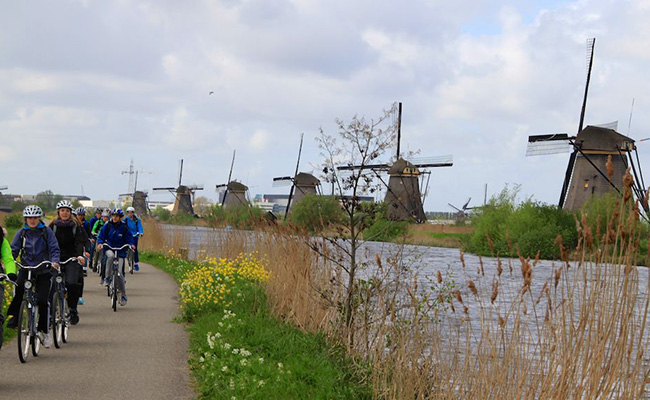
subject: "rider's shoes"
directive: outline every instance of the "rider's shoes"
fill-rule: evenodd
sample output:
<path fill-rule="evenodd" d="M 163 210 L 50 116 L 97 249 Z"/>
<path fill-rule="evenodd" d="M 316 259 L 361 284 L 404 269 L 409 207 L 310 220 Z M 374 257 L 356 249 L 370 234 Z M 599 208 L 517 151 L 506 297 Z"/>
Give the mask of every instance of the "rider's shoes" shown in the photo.
<path fill-rule="evenodd" d="M 44 332 L 40 331 L 39 331 L 37 335 L 39 339 L 45 348 L 50 348 L 52 343 L 52 339 L 51 339 L 49 334 L 45 334 Z"/>
<path fill-rule="evenodd" d="M 75 309 L 71 309 L 70 312 L 70 321 L 72 325 L 77 325 L 79 322 L 79 318 L 78 311 Z"/>
<path fill-rule="evenodd" d="M 120 300 L 120 304 L 121 306 L 125 306 L 127 303 L 127 297 L 126 295 L 122 295 Z"/>
<path fill-rule="evenodd" d="M 7 322 L 6 327 L 10 329 L 17 329 L 18 322 L 16 317 L 11 317 Z"/>
<path fill-rule="evenodd" d="M 79 298 L 78 303 L 79 305 L 83 305 L 85 304 L 85 300 L 83 298 Z"/>
<path fill-rule="evenodd" d="M 92 270 L 94 273 L 97 273 L 97 268 L 98 267 L 94 266 L 93 265 Z"/>
<path fill-rule="evenodd" d="M 105 278 L 103 281 L 103 285 L 105 286 L 109 286 L 111 282 L 111 279 L 109 278 Z"/>
<path fill-rule="evenodd" d="M 140 269 L 138 264 L 135 264 L 134 267 L 134 269 L 136 272 L 140 270 L 138 269 Z"/>

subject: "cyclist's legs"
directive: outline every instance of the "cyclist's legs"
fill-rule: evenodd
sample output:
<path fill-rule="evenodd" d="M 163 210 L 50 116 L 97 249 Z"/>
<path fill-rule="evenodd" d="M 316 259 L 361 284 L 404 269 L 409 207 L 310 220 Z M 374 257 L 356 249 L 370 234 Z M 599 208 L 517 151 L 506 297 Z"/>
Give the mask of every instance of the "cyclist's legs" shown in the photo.
<path fill-rule="evenodd" d="M 49 314 L 50 296 L 52 285 L 52 276 L 48 271 L 37 276 L 35 284 L 39 314 L 38 327 L 38 331 L 48 333 L 49 329 Z"/>
<path fill-rule="evenodd" d="M 7 315 L 16 318 L 19 311 L 20 305 L 23 299 L 24 293 L 24 283 L 27 278 L 27 270 L 19 270 L 18 276 L 15 288 L 14 296 L 8 308 Z"/>
<path fill-rule="evenodd" d="M 126 296 L 125 279 L 124 271 L 125 265 L 125 258 L 121 257 L 118 258 L 119 262 L 119 267 L 117 268 L 121 268 L 122 272 L 122 274 L 119 278 L 115 276 L 116 280 L 116 287 L 118 291 L 119 292 Z"/>
<path fill-rule="evenodd" d="M 78 301 L 80 296 L 81 290 L 81 286 L 79 283 L 79 275 L 83 276 L 80 265 L 76 262 L 72 262 L 64 266 L 65 270 L 65 283 L 67 290 L 67 301 L 69 309 L 76 309 Z"/>
<path fill-rule="evenodd" d="M 138 264 L 139 263 L 139 259 L 138 246 L 139 236 L 135 236 L 134 239 L 135 250 L 134 251 L 134 264 Z"/>
<path fill-rule="evenodd" d="M 113 277 L 113 266 L 114 258 L 118 256 L 116 255 L 114 251 L 110 250 L 106 250 L 104 254 L 105 256 L 105 265 L 102 271 L 103 276 L 106 278 L 112 279 Z"/>

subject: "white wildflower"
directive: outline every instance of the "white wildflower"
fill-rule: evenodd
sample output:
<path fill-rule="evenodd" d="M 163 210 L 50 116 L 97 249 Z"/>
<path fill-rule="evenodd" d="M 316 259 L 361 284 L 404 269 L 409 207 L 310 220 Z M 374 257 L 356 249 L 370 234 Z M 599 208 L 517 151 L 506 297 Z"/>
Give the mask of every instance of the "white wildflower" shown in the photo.
<path fill-rule="evenodd" d="M 261 356 L 258 360 L 260 364 L 264 362 L 264 358 L 262 357 Z"/>
<path fill-rule="evenodd" d="M 235 390 L 235 383 L 233 378 L 230 378 L 229 386 L 231 390 Z"/>
<path fill-rule="evenodd" d="M 223 346 L 223 348 L 227 350 L 231 348 L 231 345 L 229 343 L 225 343 Z"/>
<path fill-rule="evenodd" d="M 252 353 L 249 351 L 243 348 L 240 349 L 240 353 L 243 357 L 247 357 L 251 356 Z"/>
<path fill-rule="evenodd" d="M 240 350 L 236 348 L 232 350 L 232 354 L 235 355 L 239 354 Z"/>
<path fill-rule="evenodd" d="M 247 364 L 247 359 L 242 359 L 241 358 L 240 363 L 242 366 L 246 366 Z"/>
<path fill-rule="evenodd" d="M 277 365 L 279 369 L 283 369 L 283 363 L 278 363 Z"/>
<path fill-rule="evenodd" d="M 226 372 L 228 371 L 228 367 L 227 366 L 223 366 L 221 370 L 222 372 Z"/>
<path fill-rule="evenodd" d="M 258 386 L 261 387 L 265 385 L 265 381 L 264 380 L 260 380 L 258 383 Z"/>

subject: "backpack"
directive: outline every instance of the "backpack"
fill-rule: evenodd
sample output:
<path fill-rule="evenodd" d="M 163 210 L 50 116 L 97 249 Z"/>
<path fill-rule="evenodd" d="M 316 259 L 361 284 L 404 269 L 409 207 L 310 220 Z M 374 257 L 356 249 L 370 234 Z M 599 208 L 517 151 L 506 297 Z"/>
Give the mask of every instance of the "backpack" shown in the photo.
<path fill-rule="evenodd" d="M 75 222 L 75 224 L 72 231 L 73 237 L 76 237 L 76 233 L 77 225 Z M 57 226 L 55 223 L 52 228 L 51 228 L 54 233 L 55 235 L 57 230 Z"/>
<path fill-rule="evenodd" d="M 26 231 L 23 227 L 23 229 L 21 229 L 20 234 L 21 247 L 19 251 L 18 256 L 21 257 L 24 251 L 25 246 L 26 242 Z M 47 238 L 46 228 L 44 227 L 42 228 L 38 228 L 45 243 L 45 247 L 48 254 L 49 254 L 49 244 Z"/>

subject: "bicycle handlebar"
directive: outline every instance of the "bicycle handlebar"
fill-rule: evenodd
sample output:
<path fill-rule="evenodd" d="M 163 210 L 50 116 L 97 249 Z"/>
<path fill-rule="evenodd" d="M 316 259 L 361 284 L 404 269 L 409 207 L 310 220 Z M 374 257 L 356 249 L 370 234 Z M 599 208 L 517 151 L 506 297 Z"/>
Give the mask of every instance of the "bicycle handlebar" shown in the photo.
<path fill-rule="evenodd" d="M 115 248 L 109 245 L 101 243 L 103 244 L 100 245 L 104 246 L 109 249 L 114 251 L 118 251 L 122 250 L 126 247 L 130 247 L 132 245 L 126 244 L 118 248 Z"/>
<path fill-rule="evenodd" d="M 42 261 L 42 262 L 35 266 L 28 266 L 24 265 L 17 261 L 14 262 L 23 269 L 37 269 L 39 268 L 43 265 L 50 265 L 50 267 L 53 263 L 50 261 Z"/>
<path fill-rule="evenodd" d="M 8 278 L 10 277 L 8 275 L 3 273 L 4 274 L 0 274 L 0 283 L 4 282 L 8 282 L 11 284 L 16 285 L 16 282 L 15 282 Z"/>

